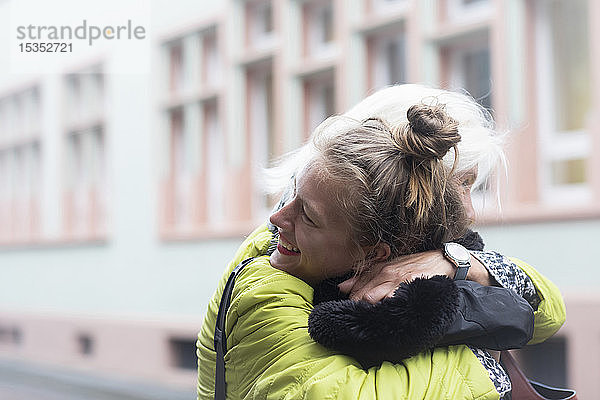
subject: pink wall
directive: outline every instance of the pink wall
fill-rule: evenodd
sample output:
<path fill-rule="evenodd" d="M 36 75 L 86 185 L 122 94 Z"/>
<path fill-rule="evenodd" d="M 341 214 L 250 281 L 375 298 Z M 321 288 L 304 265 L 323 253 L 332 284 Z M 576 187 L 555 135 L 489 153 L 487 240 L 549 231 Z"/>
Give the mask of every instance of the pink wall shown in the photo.
<path fill-rule="evenodd" d="M 0 342 L 0 358 L 17 359 L 53 366 L 58 366 L 96 373 L 143 380 L 184 388 L 195 387 L 196 371 L 177 368 L 169 344 L 169 338 L 185 339 L 194 342 L 201 323 L 197 320 L 157 319 L 122 318 L 59 314 L 19 313 L 2 311 L 0 315 L 0 328 L 7 329 L 18 328 L 21 333 L 20 344 L 15 344 L 5 339 Z M 78 338 L 81 333 L 93 337 L 92 354 L 84 355 L 80 353 Z"/>

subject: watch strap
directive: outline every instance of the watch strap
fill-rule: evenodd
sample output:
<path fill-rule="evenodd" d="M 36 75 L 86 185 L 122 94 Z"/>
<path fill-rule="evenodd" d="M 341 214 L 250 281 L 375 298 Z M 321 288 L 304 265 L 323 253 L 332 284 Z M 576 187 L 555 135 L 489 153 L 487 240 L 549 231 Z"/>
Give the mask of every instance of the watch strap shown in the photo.
<path fill-rule="evenodd" d="M 470 267 L 470 263 L 458 263 L 457 266 L 456 264 L 457 268 L 454 278 L 454 280 L 465 280 L 467 276 Z"/>

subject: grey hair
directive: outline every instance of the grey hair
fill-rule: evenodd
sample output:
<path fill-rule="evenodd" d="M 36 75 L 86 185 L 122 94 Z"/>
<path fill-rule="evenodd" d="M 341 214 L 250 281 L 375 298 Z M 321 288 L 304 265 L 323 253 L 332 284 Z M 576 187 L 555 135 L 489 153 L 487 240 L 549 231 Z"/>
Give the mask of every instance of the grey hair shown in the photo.
<path fill-rule="evenodd" d="M 462 139 L 457 145 L 459 155 L 455 168 L 457 175 L 477 167 L 477 176 L 474 187 L 487 183 L 491 175 L 498 166 L 506 167 L 506 161 L 503 149 L 505 135 L 496 131 L 495 123 L 489 112 L 467 94 L 439 89 L 419 84 L 405 84 L 386 87 L 377 91 L 360 102 L 342 115 L 358 121 L 370 118 L 380 118 L 392 126 L 406 124 L 408 120 L 407 111 L 412 105 L 443 105 L 446 113 L 458 123 L 458 132 Z M 268 193 L 281 193 L 289 185 L 290 177 L 307 164 L 316 154 L 316 147 L 310 141 L 298 149 L 285 155 L 275 162 L 274 166 L 263 171 L 263 189 Z M 455 152 L 451 149 L 442 160 L 449 169 L 453 166 L 455 159 Z M 331 121 L 326 120 L 314 131 L 323 131 L 324 126 L 332 125 Z M 335 135 L 344 130 L 327 128 L 328 134 Z"/>

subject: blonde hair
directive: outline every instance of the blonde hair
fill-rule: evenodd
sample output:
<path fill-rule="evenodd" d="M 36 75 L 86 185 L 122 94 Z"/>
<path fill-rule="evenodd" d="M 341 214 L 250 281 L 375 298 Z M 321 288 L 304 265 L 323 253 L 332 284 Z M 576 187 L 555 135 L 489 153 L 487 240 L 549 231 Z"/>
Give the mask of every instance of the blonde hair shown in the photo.
<path fill-rule="evenodd" d="M 476 102 L 472 97 L 465 93 L 454 92 L 418 84 L 405 84 L 386 87 L 377 91 L 366 98 L 347 111 L 344 115 L 359 120 L 371 117 L 380 117 L 392 125 L 398 125 L 407 122 L 407 110 L 414 104 L 443 105 L 446 114 L 458 123 L 458 129 L 461 139 L 457 146 L 460 156 L 456 164 L 456 170 L 458 174 L 467 172 L 477 168 L 477 177 L 473 187 L 485 184 L 498 165 L 504 166 L 506 162 L 503 150 L 505 135 L 497 132 L 494 121 L 489 111 Z M 443 159 L 449 168 L 453 165 L 455 157 L 451 150 Z"/>
<path fill-rule="evenodd" d="M 444 165 L 443 158 L 460 140 L 456 122 L 445 113 L 442 106 L 415 105 L 408 109 L 408 122 L 398 125 L 391 125 L 379 118 L 370 118 L 361 122 L 345 117 L 333 117 L 314 132 L 311 143 L 314 149 L 314 157 L 306 165 L 316 171 L 322 181 L 333 185 L 336 194 L 337 206 L 350 227 L 357 249 L 386 242 L 390 247 L 391 257 L 421 251 L 439 248 L 444 242 L 461 235 L 466 228 L 467 223 L 455 180 L 448 179 L 453 171 Z"/>

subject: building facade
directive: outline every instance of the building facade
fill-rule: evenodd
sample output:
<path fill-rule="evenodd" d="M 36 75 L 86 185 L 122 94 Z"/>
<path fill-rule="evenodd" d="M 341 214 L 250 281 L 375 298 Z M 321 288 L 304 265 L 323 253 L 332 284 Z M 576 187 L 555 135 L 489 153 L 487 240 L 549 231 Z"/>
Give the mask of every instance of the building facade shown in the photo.
<path fill-rule="evenodd" d="M 527 260 L 561 287 L 568 309 L 568 320 L 555 339 L 522 352 L 522 362 L 535 377 L 573 386 L 586 398 L 599 391 L 600 361 L 587 355 L 600 351 L 600 320 L 592 317 L 600 311 L 600 264 L 592 252 L 600 231 L 600 3 L 589 0 L 241 0 L 171 2 L 152 0 L 150 72 L 135 74 L 108 73 L 120 56 L 109 52 L 66 60 L 59 74 L 19 75 L 0 68 L 0 357 L 152 380 L 181 387 L 194 387 L 195 371 L 194 341 L 208 301 L 223 268 L 246 233 L 266 218 L 272 201 L 260 189 L 260 168 L 301 145 L 322 119 L 345 110 L 376 89 L 395 83 L 417 82 L 467 91 L 492 112 L 500 131 L 508 131 L 508 172 L 498 171 L 502 208 L 498 207 L 492 186 L 475 188 L 474 197 L 480 206 L 480 229 L 489 247 Z M 0 4 L 0 18 L 5 18 L 10 1 Z"/>

